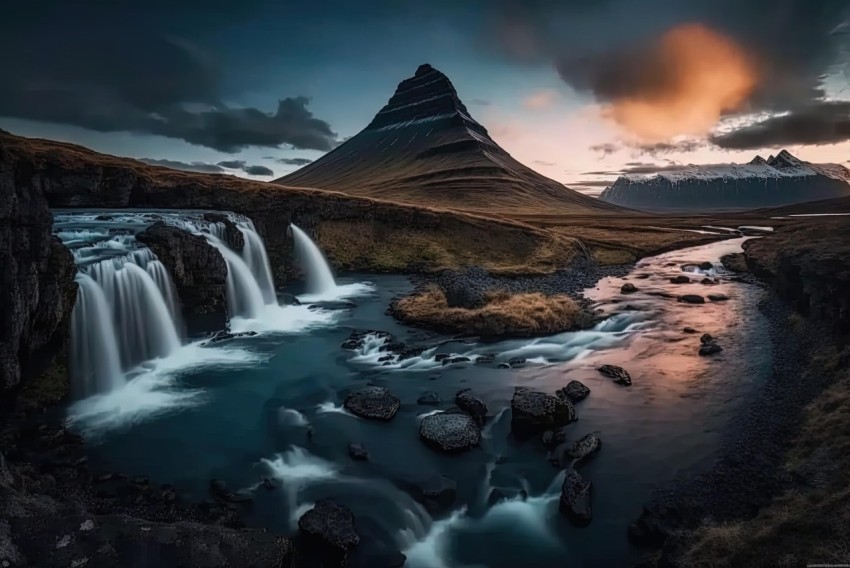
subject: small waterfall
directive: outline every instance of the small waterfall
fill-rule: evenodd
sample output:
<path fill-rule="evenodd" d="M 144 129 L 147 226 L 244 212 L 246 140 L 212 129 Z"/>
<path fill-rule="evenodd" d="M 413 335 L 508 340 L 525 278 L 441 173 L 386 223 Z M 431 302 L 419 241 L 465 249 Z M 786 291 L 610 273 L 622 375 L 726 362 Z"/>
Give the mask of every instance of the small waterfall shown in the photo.
<path fill-rule="evenodd" d="M 73 387 L 76 396 L 82 397 L 114 389 L 123 382 L 117 339 L 110 309 L 102 289 L 91 276 L 79 272 L 76 277 L 78 288 L 76 304 L 72 313 L 71 357 L 71 373 L 74 379 Z"/>
<path fill-rule="evenodd" d="M 333 291 L 337 286 L 328 264 L 319 248 L 306 233 L 294 224 L 291 224 L 292 231 L 295 243 L 296 253 L 300 259 L 307 283 L 307 293 L 315 295 L 323 294 Z"/>
<path fill-rule="evenodd" d="M 240 256 L 221 241 L 210 235 L 208 239 L 210 243 L 219 250 L 227 265 L 228 272 L 227 276 L 226 287 L 228 310 L 231 316 L 237 316 L 249 318 L 257 318 L 261 313 L 265 305 L 264 296 L 259 284 L 251 270 L 244 260 Z"/>
<path fill-rule="evenodd" d="M 238 227 L 243 235 L 245 244 L 242 253 L 242 257 L 251 271 L 261 290 L 263 295 L 264 304 L 274 304 L 277 300 L 270 265 L 264 244 L 261 238 L 250 221 L 244 223 L 240 223 Z"/>

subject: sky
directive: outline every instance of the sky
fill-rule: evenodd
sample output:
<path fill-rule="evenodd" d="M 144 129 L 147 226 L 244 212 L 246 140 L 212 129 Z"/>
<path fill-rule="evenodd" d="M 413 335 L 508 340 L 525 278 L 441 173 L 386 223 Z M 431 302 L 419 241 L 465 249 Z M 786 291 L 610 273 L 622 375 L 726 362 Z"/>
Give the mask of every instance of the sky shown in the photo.
<path fill-rule="evenodd" d="M 238 1 L 31 0 L 0 8 L 0 127 L 16 134 L 74 142 L 99 151 L 173 167 L 271 180 L 312 161 L 364 128 L 401 82 L 426 61 L 448 76 L 473 116 L 508 153 L 541 173 L 580 190 L 595 194 L 623 173 L 650 174 L 686 164 L 741 162 L 785 148 L 806 161 L 850 164 L 850 0 L 433 0 L 412 3 L 399 0 Z"/>

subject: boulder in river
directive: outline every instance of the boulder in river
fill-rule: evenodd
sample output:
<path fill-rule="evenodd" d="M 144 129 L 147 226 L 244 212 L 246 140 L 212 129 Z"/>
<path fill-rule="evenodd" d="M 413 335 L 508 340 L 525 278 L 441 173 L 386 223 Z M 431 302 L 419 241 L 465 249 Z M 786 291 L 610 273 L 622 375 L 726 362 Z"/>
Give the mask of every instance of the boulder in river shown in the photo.
<path fill-rule="evenodd" d="M 557 390 L 555 395 L 563 399 L 568 399 L 573 402 L 578 402 L 586 398 L 591 392 L 589 388 L 581 382 L 576 380 L 572 380 L 564 387 Z"/>
<path fill-rule="evenodd" d="M 714 339 L 710 334 L 706 333 L 700 337 L 700 343 L 703 344 L 707 344 L 714 343 Z"/>
<path fill-rule="evenodd" d="M 575 409 L 570 399 L 563 399 L 553 395 L 523 387 L 517 387 L 511 400 L 512 418 L 511 425 L 513 433 L 519 437 L 525 437 L 571 423 L 577 419 Z"/>
<path fill-rule="evenodd" d="M 457 484 L 455 480 L 443 475 L 435 475 L 422 482 L 417 485 L 415 497 L 424 504 L 427 509 L 431 512 L 449 509 L 454 504 L 457 493 Z"/>
<path fill-rule="evenodd" d="M 693 334 L 697 333 L 697 330 L 692 327 L 685 327 L 683 330 L 684 333 Z"/>
<path fill-rule="evenodd" d="M 302 515 L 298 522 L 299 530 L 308 549 L 316 556 L 325 560 L 327 565 L 346 566 L 348 551 L 359 544 L 360 538 L 356 531 L 354 514 L 348 508 L 329 499 L 322 499 L 317 502 L 314 507 Z"/>
<path fill-rule="evenodd" d="M 670 282 L 674 284 L 686 284 L 690 282 L 690 278 L 687 276 L 683 275 L 679 275 L 674 277 L 670 278 Z"/>
<path fill-rule="evenodd" d="M 353 460 L 358 461 L 368 461 L 369 455 L 367 451 L 362 444 L 353 442 L 348 444 L 348 451 L 349 455 Z"/>
<path fill-rule="evenodd" d="M 677 301 L 690 304 L 704 304 L 706 299 L 702 296 L 695 294 L 687 294 L 679 297 Z"/>
<path fill-rule="evenodd" d="M 478 424 L 469 415 L 459 411 L 454 412 L 449 411 L 427 416 L 421 420 L 419 432 L 420 437 L 425 444 L 440 451 L 451 453 L 468 450 L 477 445 L 480 439 L 480 430 Z"/>
<path fill-rule="evenodd" d="M 600 451 L 602 444 L 600 439 L 595 434 L 591 433 L 586 435 L 574 443 L 568 451 L 569 456 L 576 460 L 578 462 L 582 462 L 592 457 Z"/>
<path fill-rule="evenodd" d="M 349 394 L 344 401 L 344 407 L 354 414 L 363 418 L 376 420 L 389 421 L 394 417 L 400 406 L 400 400 L 384 387 L 374 386 L 368 386 Z"/>
<path fill-rule="evenodd" d="M 613 365 L 606 365 L 599 366 L 598 371 L 602 374 L 615 380 L 616 383 L 626 386 L 631 386 L 632 382 L 630 375 L 626 370 L 621 367 Z"/>
<path fill-rule="evenodd" d="M 589 525 L 592 519 L 592 482 L 585 480 L 581 475 L 574 471 L 568 471 L 565 476 L 562 486 L 559 507 L 560 512 L 566 516 L 574 525 L 583 527 Z"/>
<path fill-rule="evenodd" d="M 479 426 L 482 426 L 486 420 L 488 409 L 485 403 L 473 395 L 470 389 L 464 389 L 457 392 L 455 399 L 455 404 L 468 415 L 472 417 Z"/>
<path fill-rule="evenodd" d="M 710 270 L 714 268 L 714 264 L 713 263 L 708 261 L 704 261 L 699 264 L 699 269 L 705 271 Z"/>
<path fill-rule="evenodd" d="M 721 302 L 725 301 L 729 299 L 727 295 L 721 294 L 708 294 L 707 296 L 710 301 L 715 302 Z"/>
<path fill-rule="evenodd" d="M 485 354 L 483 355 L 477 356 L 475 360 L 475 364 L 490 364 L 495 362 L 495 354 Z"/>
<path fill-rule="evenodd" d="M 628 294 L 633 293 L 637 291 L 637 287 L 633 284 L 628 282 L 622 285 L 621 289 L 621 293 L 626 294 Z"/>
<path fill-rule="evenodd" d="M 526 364 L 526 359 L 524 358 L 511 358 L 508 362 L 508 363 L 511 368 L 515 368 L 522 367 Z"/>
<path fill-rule="evenodd" d="M 700 356 L 708 356 L 713 355 L 719 353 L 723 350 L 721 346 L 715 343 L 710 343 L 701 345 L 698 352 Z"/>

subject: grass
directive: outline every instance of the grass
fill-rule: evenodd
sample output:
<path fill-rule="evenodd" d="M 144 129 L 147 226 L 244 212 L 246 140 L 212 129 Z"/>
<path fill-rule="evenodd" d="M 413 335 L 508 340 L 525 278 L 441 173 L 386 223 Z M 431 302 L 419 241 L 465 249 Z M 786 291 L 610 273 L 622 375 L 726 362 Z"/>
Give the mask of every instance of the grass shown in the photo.
<path fill-rule="evenodd" d="M 546 296 L 538 293 L 512 294 L 505 292 L 494 292 L 489 294 L 485 305 L 478 309 L 453 308 L 448 306 L 444 293 L 437 286 L 430 286 L 424 290 L 396 301 L 392 309 L 393 315 L 407 323 L 453 333 L 472 336 L 506 336 L 525 337 L 550 334 L 586 327 L 592 320 L 592 316 L 565 295 Z"/>

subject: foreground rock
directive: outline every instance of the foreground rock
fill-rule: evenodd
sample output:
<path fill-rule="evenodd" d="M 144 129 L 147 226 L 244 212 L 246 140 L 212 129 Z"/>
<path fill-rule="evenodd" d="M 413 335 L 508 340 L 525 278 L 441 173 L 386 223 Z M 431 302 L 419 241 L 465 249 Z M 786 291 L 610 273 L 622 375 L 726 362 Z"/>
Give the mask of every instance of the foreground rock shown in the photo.
<path fill-rule="evenodd" d="M 690 278 L 684 275 L 680 275 L 670 278 L 670 282 L 674 284 L 686 284 L 690 282 Z"/>
<path fill-rule="evenodd" d="M 634 284 L 630 283 L 626 283 L 622 285 L 621 289 L 621 293 L 625 294 L 629 294 L 637 292 L 637 288 Z"/>
<path fill-rule="evenodd" d="M 630 375 L 626 370 L 621 367 L 613 365 L 609 365 L 605 364 L 598 368 L 599 372 L 604 375 L 615 380 L 616 383 L 626 386 L 631 386 L 632 382 Z"/>
<path fill-rule="evenodd" d="M 586 461 L 597 454 L 601 449 L 602 444 L 600 439 L 595 434 L 591 433 L 586 435 L 574 443 L 568 451 L 568 455 L 578 463 Z"/>
<path fill-rule="evenodd" d="M 456 394 L 455 403 L 461 410 L 473 418 L 478 425 L 482 427 L 486 420 L 488 409 L 485 403 L 473 395 L 470 389 L 463 389 Z"/>
<path fill-rule="evenodd" d="M 511 403 L 512 416 L 511 425 L 512 431 L 516 436 L 523 438 L 574 422 L 576 418 L 575 408 L 569 399 L 564 399 L 542 392 L 523 387 L 516 387 Z"/>
<path fill-rule="evenodd" d="M 387 389 L 383 387 L 375 386 L 368 386 L 349 394 L 344 401 L 344 407 L 354 414 L 363 418 L 376 420 L 387 421 L 391 420 L 397 412 L 400 406 L 400 400 Z"/>
<path fill-rule="evenodd" d="M 421 420 L 419 434 L 423 442 L 431 447 L 441 451 L 450 453 L 468 450 L 477 445 L 480 439 L 480 428 L 473 418 L 466 414 L 459 412 L 444 412 L 428 416 Z"/>
<path fill-rule="evenodd" d="M 581 382 L 576 380 L 571 380 L 566 386 L 556 391 L 556 396 L 557 396 L 563 399 L 568 399 L 573 402 L 578 402 L 588 397 L 591 391 L 588 387 Z"/>
<path fill-rule="evenodd" d="M 362 351 L 375 348 L 380 352 L 384 353 L 388 356 L 387 361 L 395 359 L 400 361 L 421 355 L 426 348 L 411 346 L 395 339 L 393 335 L 387 332 L 375 330 L 354 330 L 346 340 L 340 345 L 344 349 L 354 351 Z"/>
<path fill-rule="evenodd" d="M 678 300 L 679 302 L 691 304 L 705 304 L 705 298 L 699 295 L 693 294 L 687 294 L 679 297 Z"/>
<path fill-rule="evenodd" d="M 348 508 L 329 499 L 324 499 L 317 502 L 314 507 L 301 516 L 298 522 L 299 530 L 304 540 L 304 553 L 325 560 L 328 566 L 346 566 L 348 552 L 360 543 L 360 538 L 356 531 L 354 515 Z"/>
<path fill-rule="evenodd" d="M 136 236 L 137 240 L 147 245 L 167 269 L 172 278 L 182 305 L 183 314 L 190 334 L 226 328 L 228 316 L 226 294 L 227 266 L 220 252 L 206 241 L 204 237 L 192 234 L 182 229 L 168 225 L 162 222 L 156 222 Z"/>
<path fill-rule="evenodd" d="M 706 333 L 701 336 L 700 341 L 701 344 L 698 352 L 700 356 L 708 356 L 716 354 L 723 350 L 721 346 L 717 344 L 715 339 L 711 335 Z"/>
<path fill-rule="evenodd" d="M 450 509 L 455 501 L 457 493 L 457 484 L 455 480 L 443 475 L 436 475 L 429 478 L 424 482 L 417 484 L 415 492 L 415 497 L 424 504 L 427 509 L 432 512 L 442 511 Z"/>
<path fill-rule="evenodd" d="M 463 273 L 452 271 L 444 271 L 437 279 L 437 285 L 444 294 L 447 306 L 454 308 L 477 309 L 483 307 L 487 302 L 486 290 L 476 282 L 474 270 L 470 269 Z"/>
<path fill-rule="evenodd" d="M 562 486 L 559 504 L 559 509 L 574 525 L 583 527 L 589 525 L 592 520 L 592 483 L 583 479 L 576 471 L 568 471 L 565 476 Z"/>

